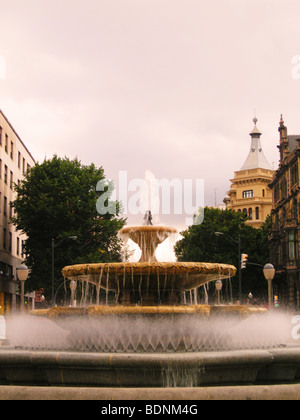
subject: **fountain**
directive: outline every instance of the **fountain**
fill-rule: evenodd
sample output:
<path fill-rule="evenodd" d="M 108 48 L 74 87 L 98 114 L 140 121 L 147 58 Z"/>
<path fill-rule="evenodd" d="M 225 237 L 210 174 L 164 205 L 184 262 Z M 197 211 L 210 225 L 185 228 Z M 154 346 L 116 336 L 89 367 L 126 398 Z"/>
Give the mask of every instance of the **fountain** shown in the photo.
<path fill-rule="evenodd" d="M 141 258 L 139 262 L 102 263 L 67 266 L 62 271 L 64 277 L 72 282 L 72 302 L 74 302 L 74 282 L 83 284 L 83 291 L 91 284 L 96 291 L 95 296 L 96 303 L 75 307 L 54 307 L 49 309 L 32 311 L 28 317 L 17 318 L 9 323 L 11 348 L 0 351 L 0 384 L 14 384 L 89 386 L 122 388 L 155 387 L 193 387 L 219 385 L 270 383 L 300 380 L 300 353 L 292 349 L 281 349 L 280 345 L 287 342 L 288 321 L 270 316 L 265 309 L 236 305 L 218 305 L 198 304 L 196 296 L 187 303 L 184 296 L 213 281 L 232 278 L 236 273 L 236 268 L 230 265 L 216 263 L 158 262 L 155 254 L 158 245 L 177 232 L 174 228 L 153 225 L 149 213 L 144 226 L 124 227 L 120 233 L 124 241 L 130 239 L 140 246 Z M 100 302 L 100 291 L 105 292 L 105 302 Z M 275 328 L 270 328 L 270 319 Z"/>

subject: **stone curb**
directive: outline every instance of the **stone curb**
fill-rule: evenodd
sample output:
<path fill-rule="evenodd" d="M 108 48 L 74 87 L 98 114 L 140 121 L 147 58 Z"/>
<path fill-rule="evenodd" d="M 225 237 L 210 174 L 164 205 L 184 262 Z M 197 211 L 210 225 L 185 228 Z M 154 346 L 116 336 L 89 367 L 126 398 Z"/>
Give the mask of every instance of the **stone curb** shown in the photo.
<path fill-rule="evenodd" d="M 0 400 L 72 400 L 123 401 L 135 401 L 138 407 L 142 409 L 141 400 L 145 405 L 151 401 L 191 401 L 195 402 L 199 401 L 220 400 L 236 401 L 247 400 L 300 400 L 300 384 L 294 384 L 292 385 L 252 386 L 193 388 L 124 388 L 119 389 L 115 388 L 94 388 L 70 387 L 66 388 L 58 387 L 39 387 L 17 386 L 0 386 Z"/>

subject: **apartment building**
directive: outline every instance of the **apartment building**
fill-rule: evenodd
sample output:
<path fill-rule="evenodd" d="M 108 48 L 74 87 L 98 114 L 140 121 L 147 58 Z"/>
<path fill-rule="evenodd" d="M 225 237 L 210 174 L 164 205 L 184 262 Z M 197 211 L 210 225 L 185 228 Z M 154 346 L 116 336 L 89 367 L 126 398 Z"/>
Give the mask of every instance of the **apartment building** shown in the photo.
<path fill-rule="evenodd" d="M 280 164 L 270 185 L 273 193 L 272 230 L 270 237 L 270 254 L 271 262 L 275 267 L 276 271 L 276 275 L 273 282 L 275 294 L 279 296 L 280 302 L 299 309 L 300 305 L 300 134 L 296 135 L 288 135 L 288 129 L 281 116 L 280 124 L 278 130 L 280 134 L 280 142 L 278 148 L 280 152 Z"/>
<path fill-rule="evenodd" d="M 23 255 L 22 246 L 26 237 L 16 230 L 11 223 L 11 218 L 13 215 L 13 209 L 11 205 L 16 196 L 14 185 L 19 183 L 30 168 L 35 164 L 35 160 L 4 114 L 0 109 L 0 315 L 6 315 L 18 307 L 20 298 L 16 270 L 23 260 Z"/>

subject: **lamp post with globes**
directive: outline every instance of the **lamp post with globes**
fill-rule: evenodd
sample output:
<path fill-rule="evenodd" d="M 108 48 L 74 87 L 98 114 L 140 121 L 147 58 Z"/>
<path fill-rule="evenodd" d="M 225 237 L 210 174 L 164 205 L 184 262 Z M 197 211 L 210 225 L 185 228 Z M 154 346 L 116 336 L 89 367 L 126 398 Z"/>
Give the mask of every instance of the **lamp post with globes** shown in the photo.
<path fill-rule="evenodd" d="M 26 281 L 28 277 L 29 271 L 28 267 L 24 264 L 21 264 L 17 269 L 17 276 L 21 284 L 21 300 L 20 309 L 22 313 L 25 311 L 24 301 L 25 297 L 25 291 L 24 293 L 25 287 L 25 281 Z"/>
<path fill-rule="evenodd" d="M 264 266 L 263 271 L 265 278 L 268 282 L 268 294 L 269 308 L 271 308 L 273 307 L 272 290 L 272 282 L 274 278 L 275 274 L 275 269 L 273 265 L 269 263 Z"/>

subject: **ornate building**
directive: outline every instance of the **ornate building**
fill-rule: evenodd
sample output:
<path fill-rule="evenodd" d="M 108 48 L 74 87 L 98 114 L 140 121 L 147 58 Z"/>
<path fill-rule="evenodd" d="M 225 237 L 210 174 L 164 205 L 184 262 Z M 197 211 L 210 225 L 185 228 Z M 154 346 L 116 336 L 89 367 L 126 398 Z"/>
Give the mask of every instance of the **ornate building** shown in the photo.
<path fill-rule="evenodd" d="M 273 178 L 274 173 L 263 152 L 260 139 L 262 134 L 257 127 L 257 118 L 254 118 L 254 127 L 250 134 L 251 140 L 251 147 L 247 158 L 244 164 L 240 170 L 235 172 L 234 179 L 231 180 L 232 184 L 225 200 L 226 208 L 245 213 L 248 217 L 247 223 L 255 228 L 259 228 L 270 214 L 272 209 L 272 192 L 269 185 Z"/>
<path fill-rule="evenodd" d="M 300 152 L 300 135 L 288 135 L 288 131 L 281 116 L 279 129 L 280 137 L 280 143 L 278 147 L 280 152 L 280 164 L 270 185 L 273 191 L 272 232 L 270 236 L 270 253 L 271 261 L 276 269 L 276 275 L 274 284 L 275 292 L 281 301 L 284 301 L 287 305 L 300 306 L 299 294 L 300 282 L 300 249 L 299 245 L 300 233 L 300 186 L 299 182 Z"/>

